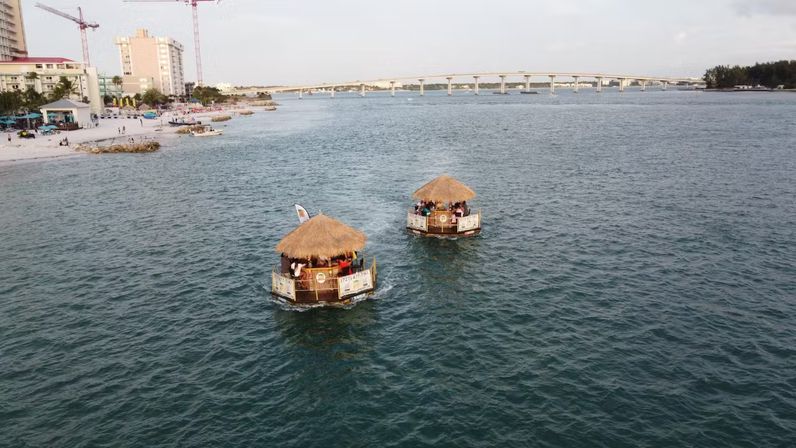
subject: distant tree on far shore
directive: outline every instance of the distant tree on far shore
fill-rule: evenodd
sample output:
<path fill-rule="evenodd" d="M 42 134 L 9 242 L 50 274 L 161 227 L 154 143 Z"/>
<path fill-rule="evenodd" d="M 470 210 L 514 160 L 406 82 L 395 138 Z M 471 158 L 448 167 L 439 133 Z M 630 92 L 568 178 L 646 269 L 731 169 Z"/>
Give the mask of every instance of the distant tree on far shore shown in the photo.
<path fill-rule="evenodd" d="M 717 66 L 706 71 L 704 78 L 708 88 L 731 88 L 737 85 L 760 85 L 772 88 L 783 86 L 787 89 L 796 88 L 796 60 L 782 60 L 777 62 L 757 63 L 753 66 Z"/>
<path fill-rule="evenodd" d="M 218 103 L 226 101 L 227 96 L 221 93 L 219 89 L 212 87 L 198 86 L 193 89 L 192 97 L 198 100 L 204 105 L 208 105 L 214 102 Z"/>

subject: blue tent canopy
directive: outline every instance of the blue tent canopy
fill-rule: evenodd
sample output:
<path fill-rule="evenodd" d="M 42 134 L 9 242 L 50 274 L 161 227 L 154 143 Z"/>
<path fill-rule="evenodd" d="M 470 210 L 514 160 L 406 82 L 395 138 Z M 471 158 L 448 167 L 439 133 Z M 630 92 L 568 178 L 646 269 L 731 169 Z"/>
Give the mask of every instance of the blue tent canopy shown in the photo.
<path fill-rule="evenodd" d="M 49 125 L 42 125 L 44 126 L 40 126 L 38 129 L 42 131 L 47 131 L 57 129 L 57 126 Z"/>

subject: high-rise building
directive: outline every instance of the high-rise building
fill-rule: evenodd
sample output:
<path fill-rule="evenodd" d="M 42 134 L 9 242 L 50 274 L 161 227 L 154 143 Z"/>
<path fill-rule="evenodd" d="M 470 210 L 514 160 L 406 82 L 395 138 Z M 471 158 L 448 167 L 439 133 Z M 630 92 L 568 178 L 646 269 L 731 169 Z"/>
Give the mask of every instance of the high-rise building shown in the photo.
<path fill-rule="evenodd" d="M 117 37 L 115 43 L 119 48 L 123 82 L 123 91 L 127 94 L 142 94 L 150 88 L 156 88 L 164 94 L 177 96 L 185 94 L 184 74 L 182 56 L 184 49 L 183 45 L 173 39 L 166 37 L 151 37 L 146 29 L 138 29 L 135 36 L 127 37 Z"/>
<path fill-rule="evenodd" d="M 17 57 L 23 57 L 27 56 L 27 51 L 21 7 L 21 0 L 0 0 L 0 61 L 7 61 Z"/>

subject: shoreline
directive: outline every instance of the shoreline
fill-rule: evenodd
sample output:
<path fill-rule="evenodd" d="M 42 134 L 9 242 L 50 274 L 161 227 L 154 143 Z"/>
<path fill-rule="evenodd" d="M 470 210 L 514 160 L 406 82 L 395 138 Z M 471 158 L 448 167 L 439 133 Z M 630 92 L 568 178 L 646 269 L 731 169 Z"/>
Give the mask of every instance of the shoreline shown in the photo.
<path fill-rule="evenodd" d="M 176 131 L 180 128 L 168 125 L 168 121 L 176 117 L 168 113 L 157 119 L 101 119 L 98 126 L 93 128 L 85 128 L 74 131 L 63 131 L 57 134 L 47 135 L 37 134 L 35 139 L 23 139 L 18 137 L 15 132 L 11 133 L 0 133 L 0 166 L 11 165 L 22 163 L 44 161 L 83 155 L 88 154 L 74 149 L 80 144 L 109 144 L 118 139 L 120 143 L 126 143 L 129 138 L 149 140 L 154 140 L 164 144 L 165 139 L 177 136 Z M 180 115 L 179 118 L 193 118 L 199 121 L 218 115 L 230 115 L 237 117 L 237 112 L 244 110 L 263 112 L 261 107 L 231 109 L 197 113 L 186 115 Z M 59 142 L 65 138 L 69 139 L 69 146 L 59 146 Z M 7 142 L 10 134 L 11 142 Z"/>

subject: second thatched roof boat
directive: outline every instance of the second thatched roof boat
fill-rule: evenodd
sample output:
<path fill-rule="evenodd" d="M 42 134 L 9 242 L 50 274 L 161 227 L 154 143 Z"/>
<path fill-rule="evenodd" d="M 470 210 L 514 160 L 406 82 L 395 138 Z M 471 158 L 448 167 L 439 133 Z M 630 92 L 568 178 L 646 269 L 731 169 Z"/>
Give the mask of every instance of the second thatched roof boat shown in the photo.
<path fill-rule="evenodd" d="M 348 304 L 354 297 L 372 293 L 375 289 L 377 275 L 375 257 L 369 268 L 365 268 L 365 257 L 357 253 L 366 245 L 366 236 L 361 232 L 323 214 L 319 214 L 305 222 L 284 237 L 276 246 L 276 251 L 281 253 L 280 267 L 272 271 L 272 294 L 287 300 L 292 304 L 313 306 Z"/>
<path fill-rule="evenodd" d="M 454 237 L 475 236 L 481 232 L 481 211 L 472 212 L 467 202 L 476 196 L 475 192 L 463 183 L 447 175 L 442 175 L 424 185 L 413 193 L 413 197 L 418 200 L 413 209 L 408 212 L 406 226 L 409 231 L 418 235 L 442 237 Z"/>

